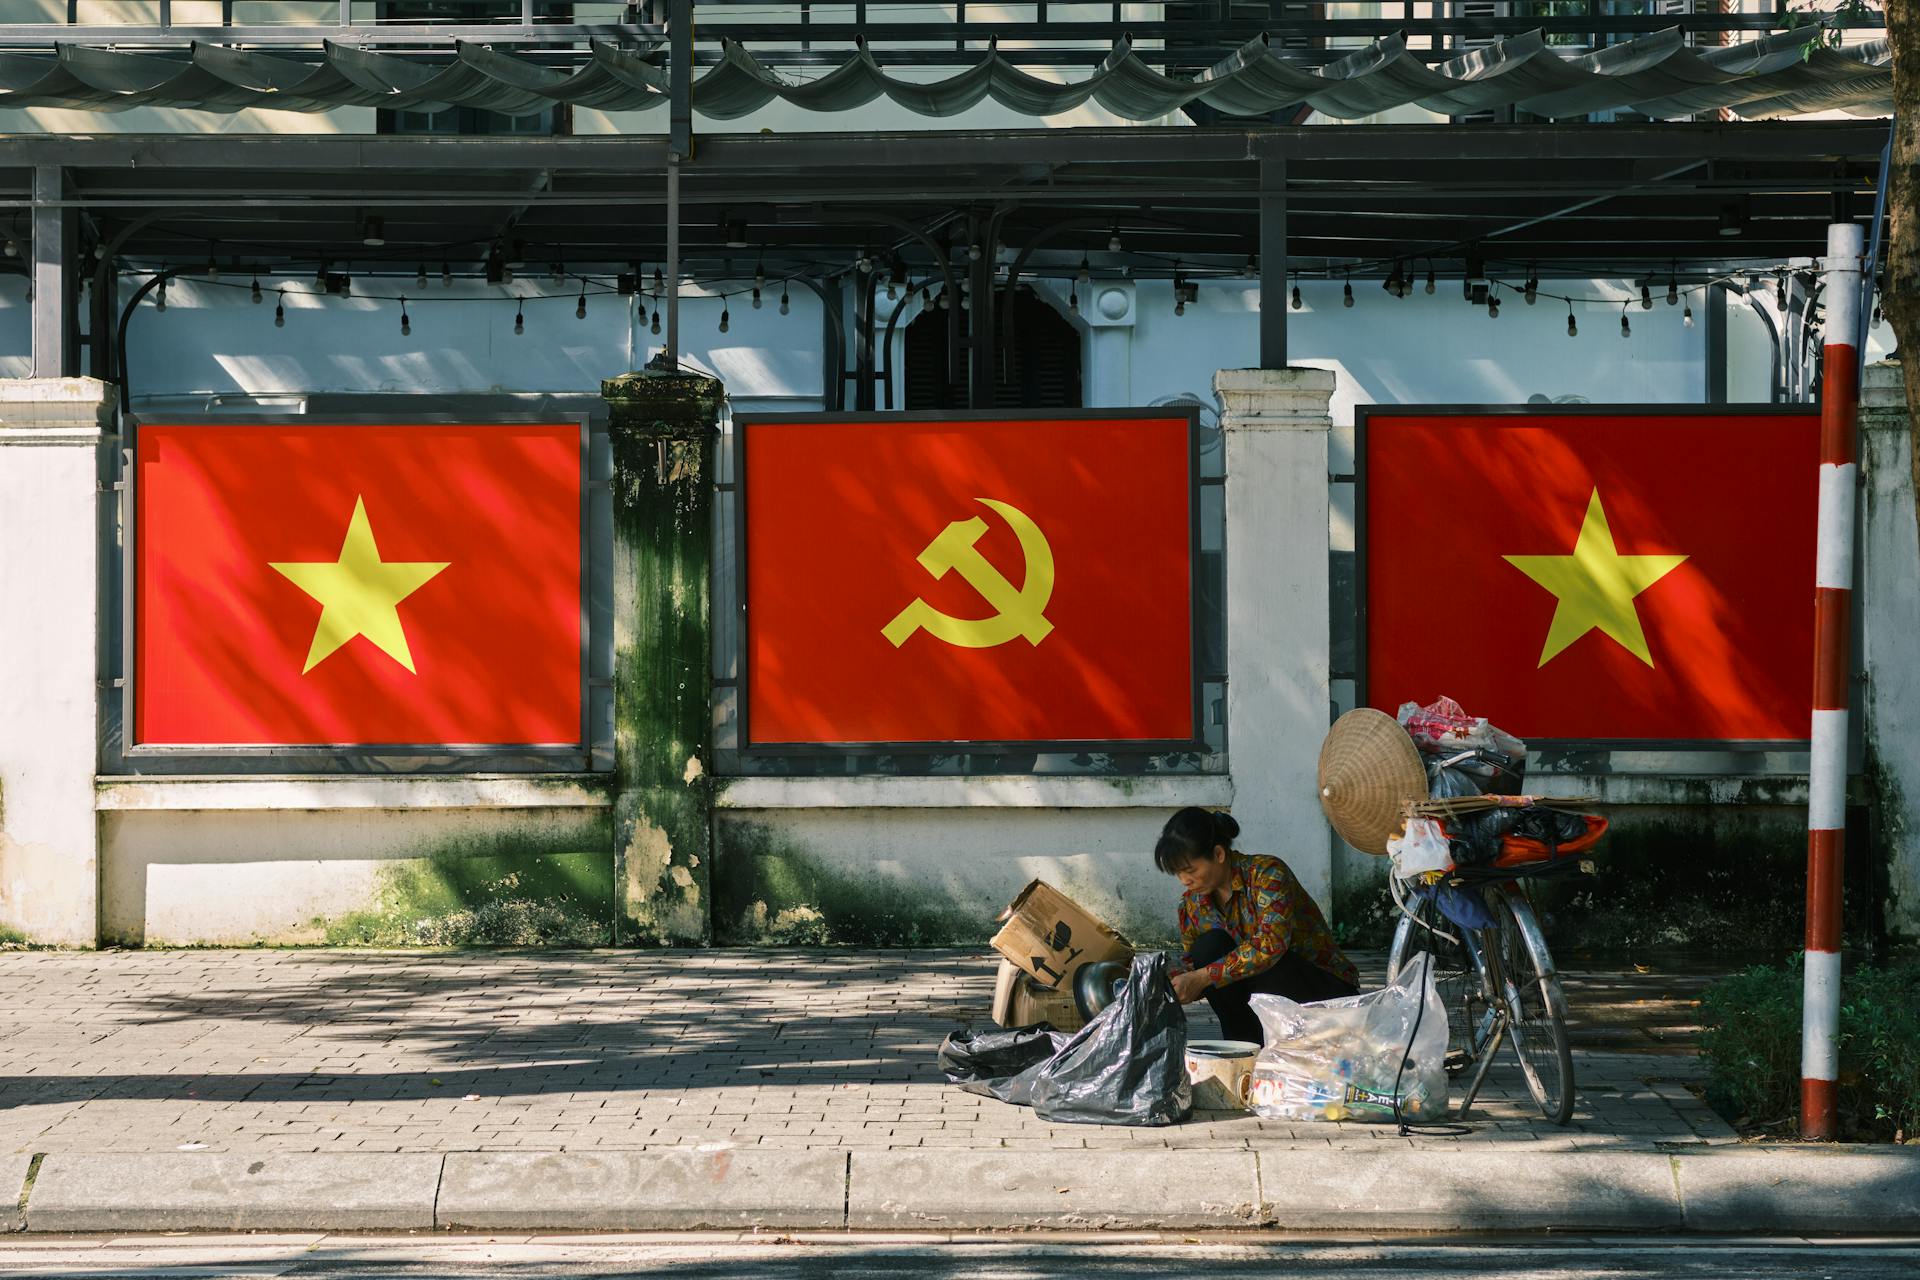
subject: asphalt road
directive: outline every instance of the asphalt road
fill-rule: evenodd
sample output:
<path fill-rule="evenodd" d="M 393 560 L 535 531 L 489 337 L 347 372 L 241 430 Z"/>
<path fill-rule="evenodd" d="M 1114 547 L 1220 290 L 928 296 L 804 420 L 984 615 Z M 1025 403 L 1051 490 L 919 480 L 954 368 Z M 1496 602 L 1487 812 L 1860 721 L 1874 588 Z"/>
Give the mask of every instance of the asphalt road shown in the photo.
<path fill-rule="evenodd" d="M 1920 1239 L 1757 1239 L 1590 1237 L 1429 1237 L 1336 1239 L 1241 1235 L 1230 1238 L 1174 1235 L 1088 1238 L 782 1237 L 422 1237 L 388 1240 L 346 1236 L 172 1236 L 129 1238 L 14 1238 L 0 1242 L 0 1277 L 219 1280 L 223 1277 L 314 1277 L 326 1280 L 531 1280 L 671 1276 L 678 1280 L 728 1280 L 745 1275 L 782 1280 L 1066 1280 L 1309 1278 L 1316 1280 L 1417 1280 L 1453 1276 L 1485 1280 L 1559 1280 L 1721 1277 L 1742 1280 L 1855 1280 L 1867 1277 L 1920 1277 Z"/>

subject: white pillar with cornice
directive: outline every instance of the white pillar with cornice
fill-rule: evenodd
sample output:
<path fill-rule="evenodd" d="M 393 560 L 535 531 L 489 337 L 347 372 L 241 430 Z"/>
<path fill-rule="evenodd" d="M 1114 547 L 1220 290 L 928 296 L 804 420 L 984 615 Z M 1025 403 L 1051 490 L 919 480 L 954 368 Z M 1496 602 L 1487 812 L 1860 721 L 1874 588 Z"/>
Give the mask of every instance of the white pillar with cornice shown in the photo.
<path fill-rule="evenodd" d="M 0 883 L 0 928 L 40 944 L 93 946 L 97 937 L 98 844 L 95 799 L 98 721 L 98 665 L 102 571 L 100 522 L 103 438 L 111 432 L 113 387 L 92 378 L 0 380 Z"/>
<path fill-rule="evenodd" d="M 1331 842 L 1316 790 L 1318 752 L 1330 720 L 1328 521 L 1328 454 L 1334 372 L 1312 368 L 1220 370 L 1215 377 L 1226 449 L 1226 570 L 1228 685 L 1228 754 L 1243 848 L 1284 858 L 1324 909 L 1330 905 L 1332 882 Z"/>

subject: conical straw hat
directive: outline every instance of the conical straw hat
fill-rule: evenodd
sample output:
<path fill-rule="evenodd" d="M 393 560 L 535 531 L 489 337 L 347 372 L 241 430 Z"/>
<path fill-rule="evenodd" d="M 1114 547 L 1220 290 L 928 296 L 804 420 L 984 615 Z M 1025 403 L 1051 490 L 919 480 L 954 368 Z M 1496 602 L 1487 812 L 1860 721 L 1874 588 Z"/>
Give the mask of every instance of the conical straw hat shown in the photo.
<path fill-rule="evenodd" d="M 1426 772 L 1411 736 L 1393 717 L 1373 708 L 1358 708 L 1340 717 L 1330 729 L 1320 753 L 1318 770 L 1321 804 L 1331 825 L 1353 847 L 1369 854 L 1385 854 L 1387 841 L 1402 828 L 1405 803 L 1429 796 Z"/>

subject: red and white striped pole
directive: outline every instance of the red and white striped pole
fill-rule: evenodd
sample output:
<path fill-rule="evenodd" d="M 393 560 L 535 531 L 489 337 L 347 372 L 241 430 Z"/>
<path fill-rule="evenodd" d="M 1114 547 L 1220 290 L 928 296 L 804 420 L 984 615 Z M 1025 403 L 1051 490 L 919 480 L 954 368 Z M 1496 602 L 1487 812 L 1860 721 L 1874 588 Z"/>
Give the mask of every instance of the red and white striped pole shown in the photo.
<path fill-rule="evenodd" d="M 1863 229 L 1855 223 L 1830 224 L 1824 270 L 1825 334 L 1822 377 L 1815 609 L 1815 668 L 1809 785 L 1808 870 L 1802 1049 L 1801 1132 L 1808 1139 L 1832 1140 L 1836 1135 L 1837 1042 L 1841 987 L 1842 880 L 1845 829 L 1851 613 L 1857 466 L 1858 353 Z"/>

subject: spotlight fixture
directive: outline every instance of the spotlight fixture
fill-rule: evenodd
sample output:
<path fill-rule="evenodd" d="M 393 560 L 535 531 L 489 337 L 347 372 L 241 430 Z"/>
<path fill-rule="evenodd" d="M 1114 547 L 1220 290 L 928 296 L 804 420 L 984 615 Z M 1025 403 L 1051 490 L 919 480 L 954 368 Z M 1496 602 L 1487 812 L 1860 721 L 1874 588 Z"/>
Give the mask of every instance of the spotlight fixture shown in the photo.
<path fill-rule="evenodd" d="M 1722 206 L 1719 215 L 1717 233 L 1723 237 L 1741 236 L 1746 228 L 1747 215 L 1742 203 L 1729 203 Z"/>
<path fill-rule="evenodd" d="M 726 222 L 726 247 L 736 249 L 748 247 L 748 234 L 747 223 L 740 219 L 733 219 Z"/>
<path fill-rule="evenodd" d="M 378 215 L 369 215 L 363 219 L 361 235 L 362 243 L 369 247 L 382 247 L 387 243 L 384 234 L 384 219 Z"/>

